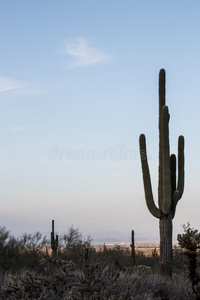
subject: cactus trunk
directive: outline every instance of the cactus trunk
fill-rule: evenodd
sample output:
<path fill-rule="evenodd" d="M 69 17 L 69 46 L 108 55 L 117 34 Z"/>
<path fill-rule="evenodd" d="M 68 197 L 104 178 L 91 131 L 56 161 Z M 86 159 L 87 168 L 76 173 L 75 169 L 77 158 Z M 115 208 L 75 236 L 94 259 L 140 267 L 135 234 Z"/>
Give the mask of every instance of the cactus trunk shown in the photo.
<path fill-rule="evenodd" d="M 178 179 L 176 179 L 176 157 L 174 154 L 170 155 L 169 130 L 169 115 L 168 108 L 165 104 L 165 70 L 161 68 L 159 75 L 159 171 L 158 194 L 158 208 L 155 204 L 152 191 L 150 173 L 147 158 L 146 143 L 145 134 L 140 134 L 140 150 L 143 179 L 146 203 L 149 210 L 153 216 L 160 219 L 160 247 L 161 269 L 167 274 L 171 276 L 172 274 L 172 220 L 174 217 L 177 204 L 182 196 L 184 188 L 184 137 L 179 135 L 178 144 Z"/>
<path fill-rule="evenodd" d="M 172 274 L 173 255 L 172 244 L 172 218 L 170 213 L 167 217 L 160 218 L 159 222 L 160 228 L 160 258 L 161 268 L 162 272 L 167 273 L 170 277 Z"/>

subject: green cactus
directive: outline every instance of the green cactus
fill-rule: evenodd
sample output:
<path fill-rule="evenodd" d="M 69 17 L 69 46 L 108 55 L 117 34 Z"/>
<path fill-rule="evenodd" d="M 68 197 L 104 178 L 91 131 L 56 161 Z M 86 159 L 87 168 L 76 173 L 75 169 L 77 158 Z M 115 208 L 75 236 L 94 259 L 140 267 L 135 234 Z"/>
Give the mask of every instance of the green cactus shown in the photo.
<path fill-rule="evenodd" d="M 56 239 L 55 240 L 54 233 L 54 220 L 52 220 L 52 226 L 51 239 L 51 243 L 52 255 L 54 258 L 57 254 L 58 244 L 58 235 L 56 235 Z"/>
<path fill-rule="evenodd" d="M 134 230 L 132 230 L 131 235 L 131 246 L 130 244 L 131 250 L 131 257 L 133 266 L 135 266 L 135 262 L 136 264 L 135 259 L 135 249 L 134 234 Z"/>
<path fill-rule="evenodd" d="M 150 175 L 147 158 L 145 135 L 143 134 L 140 135 L 140 149 L 141 161 L 146 202 L 148 208 L 152 215 L 160 220 L 160 249 L 161 269 L 167 274 L 171 276 L 172 274 L 172 220 L 174 217 L 177 204 L 182 196 L 184 188 L 184 137 L 179 135 L 178 144 L 178 180 L 176 180 L 176 157 L 173 153 L 170 157 L 169 132 L 169 117 L 168 108 L 165 104 L 165 70 L 161 68 L 159 75 L 159 172 L 158 195 L 158 208 L 155 204 L 152 191 Z"/>

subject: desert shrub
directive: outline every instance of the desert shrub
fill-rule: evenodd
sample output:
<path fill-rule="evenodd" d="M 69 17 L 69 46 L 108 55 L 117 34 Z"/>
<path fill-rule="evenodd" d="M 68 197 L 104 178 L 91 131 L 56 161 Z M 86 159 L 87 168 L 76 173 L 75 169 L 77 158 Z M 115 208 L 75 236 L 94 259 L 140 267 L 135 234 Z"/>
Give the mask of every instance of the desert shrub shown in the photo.
<path fill-rule="evenodd" d="M 16 274 L 6 274 L 7 277 L 2 286 L 0 292 L 1 299 L 63 299 L 63 295 L 71 289 L 71 285 L 74 284 L 73 277 L 74 277 L 73 273 L 75 266 L 72 262 L 64 261 L 57 258 L 52 258 L 48 256 L 42 260 L 42 264 L 46 264 L 46 271 L 43 275 L 33 270 L 29 271 L 29 270 L 19 272 Z"/>
<path fill-rule="evenodd" d="M 40 262 L 41 256 L 46 246 L 47 248 L 47 241 L 46 237 L 42 237 L 42 234 L 38 232 L 35 234 L 25 234 L 20 238 L 17 239 L 11 235 L 9 231 L 4 227 L 0 227 L 0 265 L 2 270 L 16 270 L 24 268 L 36 268 L 40 266 Z"/>
<path fill-rule="evenodd" d="M 190 228 L 190 224 L 188 223 L 187 225 L 183 225 L 184 233 L 185 234 L 178 234 L 177 238 L 179 243 L 180 247 L 184 249 L 184 254 L 187 258 L 188 260 L 188 264 L 189 276 L 192 286 L 192 290 L 194 298 L 194 299 L 199 300 L 200 298 L 200 278 L 197 265 L 197 258 L 199 254 L 200 244 L 200 234 L 197 229 L 196 231 L 194 228 Z"/>
<path fill-rule="evenodd" d="M 155 250 L 152 251 L 152 255 L 150 256 L 146 256 L 143 251 L 137 250 L 136 253 L 136 265 L 145 265 L 153 267 L 158 266 L 159 264 L 160 257 L 159 256 Z"/>
<path fill-rule="evenodd" d="M 25 267 L 29 269 L 34 269 L 38 268 L 42 271 L 40 264 L 40 260 L 42 256 L 45 251 L 49 251 L 50 247 L 50 241 L 47 240 L 46 236 L 43 237 L 41 233 L 37 232 L 34 234 L 24 234 L 19 238 L 17 239 L 11 235 L 9 231 L 4 227 L 0 227 L 0 265 L 2 270 L 15 270 L 22 269 Z M 91 255 L 94 250 L 91 245 L 91 237 L 84 238 L 80 232 L 78 228 L 74 229 L 73 226 L 69 230 L 69 232 L 60 237 L 59 241 L 59 245 L 58 254 L 61 258 L 74 261 L 77 265 L 81 266 L 86 263 L 89 263 L 89 259 Z"/>
<path fill-rule="evenodd" d="M 117 266 L 122 269 L 123 267 L 127 267 L 131 265 L 132 264 L 131 259 L 130 253 L 130 249 L 128 248 L 121 247 L 120 245 L 116 245 L 112 248 L 109 248 L 104 245 L 104 248 L 97 251 L 96 252 L 93 258 L 96 262 L 103 262 L 108 265 L 113 265 Z"/>
<path fill-rule="evenodd" d="M 18 263 L 19 268 L 24 268 L 26 265 L 26 268 L 31 269 L 39 268 L 40 266 L 40 262 L 42 255 L 44 252 L 48 247 L 48 242 L 46 236 L 42 237 L 42 235 L 39 231 L 34 234 L 23 234 L 21 238 L 19 239 L 20 249 L 20 255 Z"/>
<path fill-rule="evenodd" d="M 72 225 L 69 229 L 67 234 L 65 234 L 59 238 L 59 245 L 58 255 L 64 259 L 71 260 L 75 263 L 80 266 L 83 264 L 88 263 L 92 252 L 93 252 L 93 249 L 91 245 L 91 240 L 90 236 L 86 237 L 86 238 L 82 236 L 81 231 L 80 233 L 79 228 L 74 228 Z"/>
<path fill-rule="evenodd" d="M 5 230 L 7 229 L 4 227 L 0 227 L 0 265 L 2 270 L 13 269 L 14 269 L 17 267 L 17 263 L 19 259 L 20 255 L 20 245 L 19 241 L 12 236 L 11 235 L 9 230 Z"/>
<path fill-rule="evenodd" d="M 173 250 L 173 271 L 177 273 L 184 273 L 186 277 L 188 274 L 188 264 L 186 256 L 184 254 L 184 250 L 179 247 L 175 246 Z"/>

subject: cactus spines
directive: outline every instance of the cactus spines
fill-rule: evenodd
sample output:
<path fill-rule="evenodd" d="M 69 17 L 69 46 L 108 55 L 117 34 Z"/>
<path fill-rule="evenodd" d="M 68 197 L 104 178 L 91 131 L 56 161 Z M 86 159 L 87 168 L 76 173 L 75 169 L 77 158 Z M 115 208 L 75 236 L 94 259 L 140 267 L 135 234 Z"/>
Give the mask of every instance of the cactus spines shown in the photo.
<path fill-rule="evenodd" d="M 57 254 L 58 244 L 58 236 L 57 234 L 55 239 L 54 234 L 54 220 L 52 220 L 52 226 L 51 239 L 51 243 L 52 255 L 54 258 Z"/>
<path fill-rule="evenodd" d="M 170 275 L 172 274 L 172 220 L 174 217 L 177 204 L 182 196 L 184 188 L 184 137 L 179 135 L 178 144 L 178 180 L 176 177 L 176 157 L 173 153 L 170 157 L 169 128 L 169 121 L 170 117 L 167 106 L 165 104 L 165 70 L 161 68 L 159 75 L 159 149 L 159 161 L 158 204 L 158 208 L 155 204 L 152 191 L 150 174 L 148 164 L 147 156 L 145 135 L 141 133 L 139 142 L 140 146 L 140 152 L 144 186 L 146 203 L 149 210 L 153 216 L 160 219 L 160 250 L 161 266 L 164 271 Z"/>
<path fill-rule="evenodd" d="M 131 248 L 131 257 L 133 266 L 135 266 L 136 262 L 135 261 L 135 249 L 134 234 L 134 230 L 132 230 L 131 235 L 131 246 L 130 244 Z"/>

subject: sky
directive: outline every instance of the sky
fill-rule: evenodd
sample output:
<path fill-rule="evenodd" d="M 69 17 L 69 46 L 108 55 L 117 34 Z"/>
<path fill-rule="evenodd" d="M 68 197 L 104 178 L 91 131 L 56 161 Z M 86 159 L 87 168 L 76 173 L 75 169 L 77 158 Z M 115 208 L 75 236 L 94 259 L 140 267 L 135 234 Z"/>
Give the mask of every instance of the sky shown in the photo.
<path fill-rule="evenodd" d="M 169 107 L 170 117 L 170 152 L 177 154 L 178 135 L 185 135 L 185 188 L 183 196 L 178 205 L 173 223 L 175 240 L 177 233 L 183 233 L 181 225 L 189 222 L 193 228 L 200 229 L 199 213 L 200 209 L 199 187 L 200 173 L 200 140 L 198 136 L 200 129 L 200 32 L 200 1 L 168 0 L 151 1 L 117 0 L 47 0 L 10 0 L 6 1 L 0 0 L 0 173 L 0 226 L 4 226 L 15 235 L 38 232 L 49 235 L 51 228 L 51 220 L 55 219 L 55 229 L 60 234 L 67 231 L 71 225 L 78 227 L 82 233 L 94 237 L 111 233 L 115 235 L 135 231 L 135 238 L 159 236 L 159 221 L 148 212 L 145 201 L 139 151 L 139 134 L 145 133 L 155 203 L 157 204 L 158 166 L 158 75 L 161 68 L 166 69 L 166 102 Z"/>

